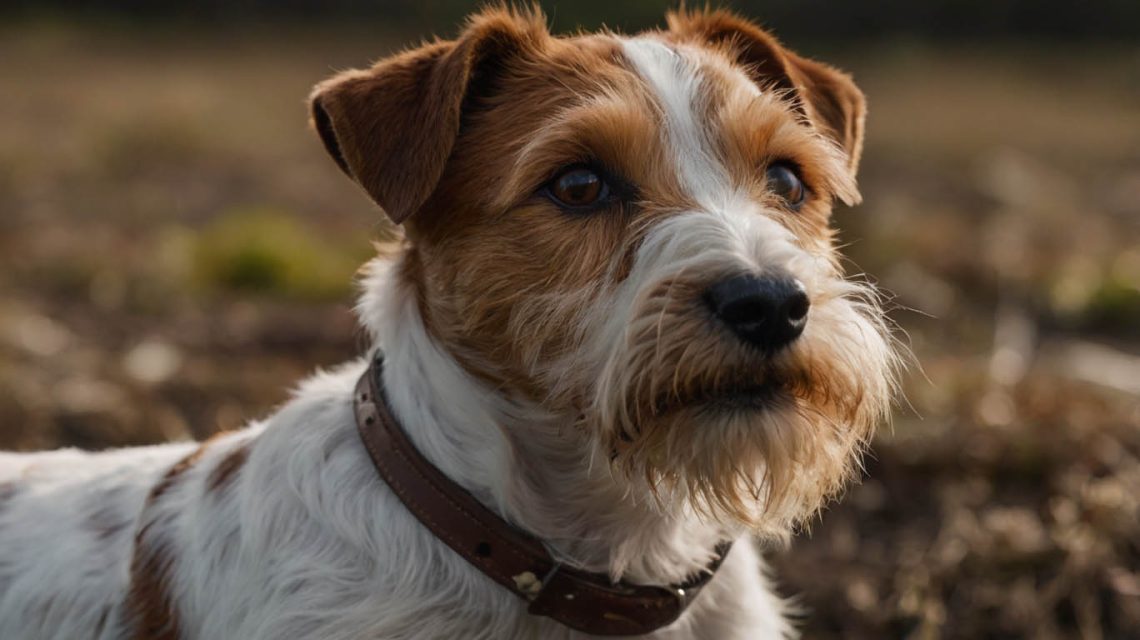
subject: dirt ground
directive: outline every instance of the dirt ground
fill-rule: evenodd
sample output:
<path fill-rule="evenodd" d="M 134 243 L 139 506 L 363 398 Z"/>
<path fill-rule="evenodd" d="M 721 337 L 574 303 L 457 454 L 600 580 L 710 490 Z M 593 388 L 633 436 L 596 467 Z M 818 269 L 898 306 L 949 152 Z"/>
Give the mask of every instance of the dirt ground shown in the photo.
<path fill-rule="evenodd" d="M 787 548 L 771 550 L 781 591 L 797 598 L 809 638 L 1140 638 L 1140 49 L 1071 50 L 1026 46 L 967 51 L 909 44 L 810 51 L 853 70 L 871 104 L 862 178 L 864 205 L 835 213 L 854 274 L 866 272 L 894 295 L 892 316 L 915 355 L 893 425 L 880 431 L 866 465 L 866 478 Z M 0 447 L 30 449 L 68 445 L 99 448 L 205 436 L 267 413 L 303 375 L 357 355 L 363 344 L 351 313 L 353 271 L 371 252 L 370 241 L 387 233 L 378 212 L 339 174 L 305 126 L 304 99 L 311 85 L 335 69 L 363 64 L 390 50 L 398 38 L 309 32 L 214 35 L 0 27 L 0 341 Z"/>

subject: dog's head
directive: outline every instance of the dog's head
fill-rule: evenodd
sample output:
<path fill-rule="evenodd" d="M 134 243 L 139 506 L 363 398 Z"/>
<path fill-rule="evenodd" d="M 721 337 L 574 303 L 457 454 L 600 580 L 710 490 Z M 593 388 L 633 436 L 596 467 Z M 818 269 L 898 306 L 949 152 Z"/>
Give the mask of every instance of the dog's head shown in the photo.
<path fill-rule="evenodd" d="M 331 156 L 404 230 L 408 242 L 396 275 L 413 286 L 427 330 L 470 374 L 580 425 L 591 452 L 610 461 L 620 481 L 641 483 L 716 517 L 747 523 L 762 533 L 783 533 L 840 487 L 890 400 L 893 355 L 871 287 L 843 279 L 829 218 L 834 201 L 856 202 L 855 174 L 862 144 L 864 99 L 846 74 L 797 56 L 750 22 L 724 12 L 671 13 L 668 29 L 627 37 L 606 33 L 560 38 L 550 35 L 540 15 L 496 9 L 474 16 L 457 40 L 434 42 L 381 61 L 370 69 L 344 72 L 316 87 L 311 100 L 313 122 Z"/>

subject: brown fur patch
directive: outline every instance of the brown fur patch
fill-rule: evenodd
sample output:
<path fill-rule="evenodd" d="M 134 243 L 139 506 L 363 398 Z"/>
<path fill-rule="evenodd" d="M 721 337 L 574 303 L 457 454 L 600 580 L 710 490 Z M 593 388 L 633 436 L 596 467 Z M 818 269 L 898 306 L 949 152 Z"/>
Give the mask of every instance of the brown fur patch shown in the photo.
<path fill-rule="evenodd" d="M 132 638 L 155 640 L 176 640 L 180 637 L 177 605 L 170 596 L 169 583 L 172 558 L 161 540 L 155 540 L 151 532 L 152 523 L 148 523 L 137 533 L 130 569 L 130 582 L 124 606 L 125 618 L 134 624 Z M 143 506 L 143 515 L 155 505 L 204 454 L 211 442 L 207 440 L 193 452 L 174 465 L 152 489 Z"/>
<path fill-rule="evenodd" d="M 592 161 L 634 184 L 673 186 L 672 181 L 653 178 L 666 166 L 642 86 L 618 62 L 618 42 L 609 36 L 587 36 L 569 42 L 552 39 L 497 71 L 495 95 L 473 102 L 447 168 L 429 203 L 407 225 L 413 243 L 406 270 L 413 271 L 423 316 L 430 332 L 441 342 L 455 346 L 454 353 L 471 372 L 496 386 L 504 384 L 534 398 L 542 396 L 544 384 L 534 377 L 534 365 L 558 356 L 576 338 L 569 316 L 546 313 L 537 298 L 582 289 L 602 279 L 621 247 L 636 210 L 620 205 L 591 215 L 567 215 L 535 192 L 563 166 Z M 644 150 L 645 162 L 634 161 L 626 151 L 632 146 Z M 523 311 L 526 305 L 541 317 Z"/>
<path fill-rule="evenodd" d="M 169 595 L 169 579 L 170 561 L 163 548 L 145 540 L 148 527 L 142 530 L 136 543 L 130 571 L 131 580 L 125 607 L 129 619 L 133 620 L 134 626 L 132 637 L 138 640 L 176 640 L 180 637 L 177 607 Z"/>
<path fill-rule="evenodd" d="M 219 462 L 211 472 L 206 481 L 206 487 L 208 492 L 217 492 L 229 484 L 244 465 L 249 455 L 249 446 L 247 442 L 238 445 Z"/>

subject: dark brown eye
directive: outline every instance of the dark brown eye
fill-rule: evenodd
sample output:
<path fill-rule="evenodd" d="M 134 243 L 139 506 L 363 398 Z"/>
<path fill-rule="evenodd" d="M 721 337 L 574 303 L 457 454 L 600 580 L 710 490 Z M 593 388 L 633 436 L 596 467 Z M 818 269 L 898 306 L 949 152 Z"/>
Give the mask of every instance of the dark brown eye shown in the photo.
<path fill-rule="evenodd" d="M 556 203 L 568 208 L 587 208 L 597 203 L 608 195 L 608 186 L 598 173 L 586 167 L 574 167 L 562 171 L 549 184 L 547 190 L 550 196 Z"/>
<path fill-rule="evenodd" d="M 806 188 L 794 169 L 786 163 L 776 163 L 769 166 L 766 176 L 767 189 L 784 200 L 790 206 L 795 210 L 802 204 L 806 195 Z"/>

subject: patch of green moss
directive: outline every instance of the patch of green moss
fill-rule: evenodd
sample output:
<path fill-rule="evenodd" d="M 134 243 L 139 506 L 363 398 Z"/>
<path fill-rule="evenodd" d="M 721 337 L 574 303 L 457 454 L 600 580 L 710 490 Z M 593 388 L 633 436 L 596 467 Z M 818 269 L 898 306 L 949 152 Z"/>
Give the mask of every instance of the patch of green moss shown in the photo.
<path fill-rule="evenodd" d="M 1109 277 L 1100 283 L 1091 295 L 1084 315 L 1088 322 L 1097 327 L 1108 329 L 1126 329 L 1135 330 L 1140 324 L 1140 290 L 1130 283 L 1124 282 L 1117 278 Z"/>
<path fill-rule="evenodd" d="M 193 249 L 193 271 L 196 281 L 208 290 L 251 292 L 294 299 L 321 300 L 344 298 L 350 294 L 354 273 L 370 254 L 368 244 L 362 239 L 358 246 L 354 243 L 337 243 L 322 237 L 291 214 L 268 208 L 254 208 L 229 211 L 200 232 L 195 239 Z"/>

